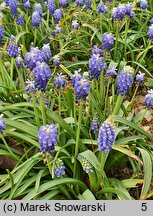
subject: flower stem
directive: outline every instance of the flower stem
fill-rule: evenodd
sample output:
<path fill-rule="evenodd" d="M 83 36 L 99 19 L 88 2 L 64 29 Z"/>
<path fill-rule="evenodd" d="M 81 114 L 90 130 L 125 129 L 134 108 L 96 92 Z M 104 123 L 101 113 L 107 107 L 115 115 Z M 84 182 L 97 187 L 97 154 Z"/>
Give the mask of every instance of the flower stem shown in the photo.
<path fill-rule="evenodd" d="M 41 124 L 40 124 L 38 111 L 36 103 L 36 100 L 35 95 L 32 94 L 32 98 L 34 110 L 35 118 L 36 124 L 38 128 L 39 128 Z"/>
<path fill-rule="evenodd" d="M 78 177 L 77 176 L 77 158 L 79 150 L 79 146 L 80 136 L 81 125 L 82 117 L 83 101 L 81 99 L 80 103 L 79 112 L 78 120 L 78 124 L 76 138 L 75 154 L 74 159 L 74 178 Z"/>
<path fill-rule="evenodd" d="M 113 111 L 112 115 L 117 115 L 118 113 L 123 100 L 123 97 L 120 93 L 117 98 L 117 100 Z"/>
<path fill-rule="evenodd" d="M 36 47 L 37 34 L 37 29 L 35 27 L 34 34 L 34 44 Z"/>
<path fill-rule="evenodd" d="M 117 48 L 119 35 L 119 25 L 117 24 L 116 28 L 116 32 L 115 45 L 114 56 L 114 60 L 117 60 Z"/>
<path fill-rule="evenodd" d="M 132 105 L 133 107 L 135 97 L 139 86 L 139 83 L 138 85 L 137 83 L 136 88 L 133 95 L 131 100 L 128 106 L 128 108 L 132 108 Z"/>
<path fill-rule="evenodd" d="M 99 171 L 98 180 L 96 185 L 96 189 L 97 191 L 99 187 L 103 177 L 104 167 L 107 157 L 107 154 L 103 154 L 105 153 L 102 151 L 100 153 L 100 167 Z"/>
<path fill-rule="evenodd" d="M 105 116 L 105 118 L 108 110 L 108 98 L 109 88 L 111 80 L 111 79 L 109 76 L 108 81 L 107 88 L 105 98 L 105 109 L 104 107 Z"/>
<path fill-rule="evenodd" d="M 46 125 L 47 120 L 46 119 L 46 108 L 42 94 L 39 99 L 40 106 L 43 120 L 43 125 Z"/>
<path fill-rule="evenodd" d="M 14 58 L 11 58 L 11 66 L 10 75 L 12 82 L 13 80 L 13 75 L 14 63 Z"/>
<path fill-rule="evenodd" d="M 127 38 L 129 26 L 129 20 L 126 20 L 125 27 L 125 40 L 124 44 L 125 42 L 124 47 L 124 57 L 126 61 L 126 57 L 127 43 Z"/>
<path fill-rule="evenodd" d="M 61 117 L 61 89 L 59 89 L 58 102 L 58 107 L 59 105 L 58 109 L 59 113 L 59 117 Z M 60 132 L 60 126 L 59 124 L 58 131 L 58 138 L 59 140 Z"/>

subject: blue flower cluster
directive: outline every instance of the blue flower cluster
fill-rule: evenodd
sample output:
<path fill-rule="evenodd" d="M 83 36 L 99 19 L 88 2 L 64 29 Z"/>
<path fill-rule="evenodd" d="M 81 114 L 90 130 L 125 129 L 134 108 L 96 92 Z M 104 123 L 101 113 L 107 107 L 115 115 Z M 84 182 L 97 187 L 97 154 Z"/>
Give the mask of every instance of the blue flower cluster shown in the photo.
<path fill-rule="evenodd" d="M 116 7 L 113 8 L 112 13 L 112 19 L 114 20 L 121 21 L 127 16 L 131 18 L 133 18 L 135 14 L 132 10 L 132 4 L 130 3 L 126 4 L 120 4 Z"/>
<path fill-rule="evenodd" d="M 150 24 L 153 24 L 153 18 L 150 19 Z"/>
<path fill-rule="evenodd" d="M 111 77 L 112 77 L 116 75 L 117 75 L 117 69 L 116 65 L 113 64 L 112 63 L 106 71 L 106 74 Z"/>
<path fill-rule="evenodd" d="M 19 56 L 16 57 L 16 65 L 19 69 L 20 68 L 23 66 L 24 62 L 23 58 L 19 55 Z"/>
<path fill-rule="evenodd" d="M 91 9 L 91 0 L 85 0 L 85 8 L 87 9 Z"/>
<path fill-rule="evenodd" d="M 89 65 L 90 74 L 92 78 L 98 79 L 98 78 L 102 71 L 102 69 L 105 69 L 106 68 L 106 64 L 104 62 L 104 57 L 101 57 L 99 53 L 98 54 L 94 54 L 90 57 L 88 67 Z"/>
<path fill-rule="evenodd" d="M 83 6 L 84 2 L 84 0 L 77 0 L 75 1 L 77 6 Z"/>
<path fill-rule="evenodd" d="M 93 166 L 91 164 L 83 155 L 80 154 L 79 153 L 77 158 L 80 162 L 84 171 L 87 173 L 92 173 L 93 171 Z"/>
<path fill-rule="evenodd" d="M 34 93 L 36 91 L 35 82 L 36 81 L 30 80 L 28 79 L 26 82 L 26 87 L 25 88 L 28 93 Z"/>
<path fill-rule="evenodd" d="M 139 72 L 136 76 L 136 82 L 138 83 L 142 83 L 144 80 L 145 73 L 141 73 L 139 70 Z"/>
<path fill-rule="evenodd" d="M 34 11 L 38 12 L 42 18 L 43 10 L 41 4 L 37 3 L 34 5 Z"/>
<path fill-rule="evenodd" d="M 26 2 L 25 1 L 23 5 L 25 9 L 29 10 L 31 7 L 30 1 L 28 0 Z"/>
<path fill-rule="evenodd" d="M 0 134 L 3 133 L 4 129 L 5 131 L 6 126 L 5 122 L 2 120 L 3 114 L 1 114 L 0 117 Z"/>
<path fill-rule="evenodd" d="M 68 2 L 66 1 L 68 0 L 59 0 L 60 7 L 64 8 L 65 7 L 66 7 Z"/>
<path fill-rule="evenodd" d="M 80 73 L 81 69 L 74 71 L 74 73 L 71 77 L 71 83 L 73 86 L 75 90 L 76 98 L 77 99 L 79 100 L 80 99 L 86 100 L 87 95 L 88 97 L 90 87 L 90 83 L 88 79 L 88 75 L 87 77 L 85 72 L 83 75 L 83 77 Z"/>
<path fill-rule="evenodd" d="M 97 45 L 94 45 L 92 48 L 91 52 L 93 53 L 91 54 L 101 54 L 103 50 L 100 48 L 99 49 Z"/>
<path fill-rule="evenodd" d="M 113 143 L 114 144 L 116 136 L 115 132 L 115 128 L 114 127 L 111 123 L 106 120 L 102 125 L 100 128 L 99 132 L 97 146 L 98 144 L 98 149 L 99 151 L 103 151 L 105 155 L 106 154 L 107 154 L 109 150 L 113 149 L 112 148 Z"/>
<path fill-rule="evenodd" d="M 105 13 L 103 14 L 107 13 L 107 8 L 102 1 L 103 0 L 100 0 L 100 2 L 97 7 L 98 14 L 99 13 Z"/>
<path fill-rule="evenodd" d="M 30 70 L 34 70 L 32 69 L 36 66 L 36 62 L 39 60 L 40 62 L 40 57 L 41 55 L 40 50 L 36 47 L 31 47 L 30 50 L 30 52 L 27 52 L 25 56 L 25 60 L 27 68 L 29 68 Z"/>
<path fill-rule="evenodd" d="M 53 15 L 55 22 L 55 24 L 57 24 L 63 16 L 63 13 L 61 9 L 60 8 L 55 10 Z"/>
<path fill-rule="evenodd" d="M 55 175 L 57 176 L 55 177 L 60 177 L 60 176 L 65 174 L 65 167 L 63 161 L 61 159 L 57 159 L 55 163 L 54 174 Z"/>
<path fill-rule="evenodd" d="M 56 5 L 54 0 L 47 0 L 47 6 L 49 11 L 51 15 L 53 15 L 55 10 L 56 10 Z"/>
<path fill-rule="evenodd" d="M 53 151 L 58 140 L 58 132 L 56 127 L 55 124 L 50 124 L 52 125 L 41 126 L 38 133 L 38 138 L 40 145 L 40 152 L 44 153 Z"/>
<path fill-rule="evenodd" d="M 87 95 L 88 97 L 90 87 L 90 83 L 88 79 L 87 79 L 83 76 L 82 75 L 81 79 L 76 81 L 75 84 L 75 89 L 76 99 L 79 99 L 77 100 L 81 99 L 86 100 Z"/>
<path fill-rule="evenodd" d="M 56 5 L 54 0 L 47 0 L 47 6 L 49 11 L 51 15 L 53 15 L 56 8 Z"/>
<path fill-rule="evenodd" d="M 32 24 L 35 28 L 39 28 L 38 27 L 40 24 L 42 20 L 42 18 L 39 12 L 40 11 L 34 11 L 32 14 Z"/>
<path fill-rule="evenodd" d="M 53 58 L 53 62 L 55 66 L 58 66 L 60 61 L 60 59 L 59 55 L 55 55 Z"/>
<path fill-rule="evenodd" d="M 128 91 L 132 85 L 133 83 L 133 69 L 129 66 L 125 66 L 121 72 L 119 74 L 117 78 L 117 94 L 125 95 L 129 92 Z"/>
<path fill-rule="evenodd" d="M 153 41 L 153 25 L 152 23 L 149 27 L 148 34 L 149 39 L 152 41 Z"/>
<path fill-rule="evenodd" d="M 148 8 L 148 4 L 147 0 L 141 0 L 140 3 L 141 10 L 142 9 L 144 10 Z"/>
<path fill-rule="evenodd" d="M 0 45 L 1 45 L 3 37 L 4 37 L 4 29 L 2 25 L 0 23 Z"/>
<path fill-rule="evenodd" d="M 11 37 L 9 43 L 7 47 L 8 55 L 9 53 L 10 58 L 17 57 L 19 53 L 19 48 L 16 42 L 16 40 L 15 36 L 11 35 Z"/>
<path fill-rule="evenodd" d="M 9 0 L 8 3 L 8 5 L 10 9 L 12 15 L 14 18 L 17 14 L 18 2 L 18 1 L 19 0 Z"/>
<path fill-rule="evenodd" d="M 24 21 L 24 17 L 23 17 L 20 15 L 21 16 L 17 16 L 16 21 L 17 24 L 21 26 L 23 25 L 25 20 Z"/>
<path fill-rule="evenodd" d="M 102 36 L 102 48 L 108 51 L 110 51 L 110 50 L 114 43 L 114 37 L 112 33 L 104 33 Z"/>
<path fill-rule="evenodd" d="M 82 79 L 82 75 L 80 74 L 81 70 L 80 68 L 79 70 L 75 70 L 74 73 L 71 77 L 71 83 L 73 86 L 74 87 L 76 82 Z"/>
<path fill-rule="evenodd" d="M 146 107 L 149 107 L 147 108 L 152 107 L 153 107 L 153 89 L 149 89 L 151 90 L 148 90 L 148 94 L 144 97 L 146 98 L 144 98 Z"/>
<path fill-rule="evenodd" d="M 34 76 L 35 84 L 36 89 L 44 91 L 46 90 L 46 86 L 50 78 L 51 72 L 51 70 L 49 66 L 44 62 L 36 62 L 36 67 L 34 67 L 33 72 L 34 72 Z"/>
<path fill-rule="evenodd" d="M 42 59 L 44 62 L 48 63 L 52 55 L 52 54 L 49 44 L 44 44 L 41 51 Z"/>
<path fill-rule="evenodd" d="M 99 129 L 99 126 L 100 122 L 99 121 L 98 114 L 96 113 L 92 121 L 92 123 L 91 127 L 95 134 Z"/>
<path fill-rule="evenodd" d="M 33 70 L 33 69 L 36 65 L 36 63 L 37 61 L 42 62 L 48 63 L 52 55 L 52 54 L 49 44 L 44 44 L 41 50 L 40 50 L 36 47 L 32 47 L 30 48 L 30 52 L 27 52 L 25 58 L 25 60 L 27 68 L 31 69 L 29 70 Z"/>
<path fill-rule="evenodd" d="M 66 83 L 66 76 L 61 73 L 59 73 L 55 76 L 54 80 L 54 84 L 58 87 L 56 88 L 64 87 Z"/>

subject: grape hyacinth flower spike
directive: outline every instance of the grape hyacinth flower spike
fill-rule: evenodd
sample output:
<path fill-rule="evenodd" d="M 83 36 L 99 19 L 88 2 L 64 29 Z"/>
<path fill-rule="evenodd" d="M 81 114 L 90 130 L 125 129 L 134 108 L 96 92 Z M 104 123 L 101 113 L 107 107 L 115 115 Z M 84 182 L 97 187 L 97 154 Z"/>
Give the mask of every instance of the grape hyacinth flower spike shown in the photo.
<path fill-rule="evenodd" d="M 139 70 L 139 72 L 136 76 L 136 82 L 138 83 L 142 83 L 144 80 L 145 73 L 141 73 Z"/>
<path fill-rule="evenodd" d="M 41 4 L 38 3 L 34 5 L 34 11 L 39 13 L 41 17 L 43 13 L 43 10 Z"/>
<path fill-rule="evenodd" d="M 103 14 L 107 13 L 107 8 L 101 0 L 99 4 L 98 3 L 97 9 L 98 13 L 105 13 Z"/>
<path fill-rule="evenodd" d="M 31 1 L 27 0 L 23 5 L 26 10 L 29 10 L 31 7 L 30 2 Z"/>
<path fill-rule="evenodd" d="M 132 85 L 133 83 L 133 68 L 129 66 L 124 66 L 123 70 L 120 72 L 117 78 L 117 94 L 125 95 L 129 92 L 128 91 Z"/>
<path fill-rule="evenodd" d="M 4 129 L 5 131 L 6 126 L 5 122 L 2 120 L 3 116 L 3 114 L 1 114 L 0 117 L 0 134 L 3 133 Z"/>
<path fill-rule="evenodd" d="M 114 64 L 110 65 L 108 69 L 106 70 L 106 74 L 111 77 L 115 76 L 116 74 L 117 76 L 117 69 L 116 65 L 112 65 Z"/>
<path fill-rule="evenodd" d="M 153 25 L 152 23 L 150 27 L 149 25 L 148 35 L 149 39 L 153 42 Z"/>
<path fill-rule="evenodd" d="M 104 57 L 101 57 L 100 54 L 94 54 L 90 57 L 88 67 L 89 65 L 90 74 L 92 78 L 98 79 L 98 78 L 102 71 L 102 69 L 105 69 L 106 68 L 106 64 L 104 62 Z"/>
<path fill-rule="evenodd" d="M 147 0 L 141 0 L 140 2 L 140 6 L 142 10 L 144 10 L 148 8 L 148 4 Z"/>
<path fill-rule="evenodd" d="M 59 73 L 55 76 L 54 80 L 54 84 L 57 86 L 58 90 L 60 87 L 64 87 L 66 83 L 66 76 L 61 73 Z"/>
<path fill-rule="evenodd" d="M 106 51 L 110 51 L 110 50 L 114 43 L 114 37 L 112 33 L 104 33 L 102 36 L 102 48 L 106 50 Z"/>
<path fill-rule="evenodd" d="M 29 68 L 30 70 L 34 70 L 32 69 L 36 66 L 36 62 L 38 61 L 38 58 L 40 61 L 41 54 L 40 50 L 36 47 L 31 47 L 30 50 L 30 52 L 27 52 L 25 56 L 25 60 L 27 68 Z"/>
<path fill-rule="evenodd" d="M 91 124 L 92 129 L 94 132 L 95 133 L 99 130 L 99 126 L 100 122 L 99 121 L 98 114 L 96 113 L 92 121 L 92 126 Z"/>
<path fill-rule="evenodd" d="M 32 25 L 36 28 L 38 28 L 39 24 L 40 25 L 42 18 L 39 12 L 40 11 L 34 11 L 32 14 Z"/>
<path fill-rule="evenodd" d="M 94 45 L 92 48 L 91 52 L 93 53 L 91 54 L 99 54 L 99 56 L 102 52 L 102 49 L 100 47 L 99 49 L 97 45 Z"/>
<path fill-rule="evenodd" d="M 37 62 L 36 65 L 37 66 L 33 69 L 34 73 L 34 77 L 36 89 L 44 91 L 46 90 L 46 86 L 48 81 L 49 81 L 51 73 L 51 69 L 50 68 L 46 63 L 42 62 Z"/>
<path fill-rule="evenodd" d="M 55 66 L 58 66 L 60 61 L 60 59 L 59 55 L 55 55 L 53 58 L 53 62 Z"/>
<path fill-rule="evenodd" d="M 75 89 L 76 99 L 80 100 L 81 99 L 86 100 L 87 95 L 88 97 L 90 87 L 90 83 L 89 80 L 82 76 L 81 77 L 80 79 L 75 79 Z"/>
<path fill-rule="evenodd" d="M 49 11 L 51 15 L 53 15 L 55 10 L 56 10 L 56 7 L 55 0 L 47 0 L 47 6 Z"/>
<path fill-rule="evenodd" d="M 150 19 L 150 23 L 152 26 L 153 22 L 153 18 Z"/>
<path fill-rule="evenodd" d="M 84 0 L 76 0 L 75 2 L 77 6 L 83 6 L 84 2 Z"/>
<path fill-rule="evenodd" d="M 73 75 L 71 77 L 71 83 L 73 87 L 75 86 L 76 82 L 82 79 L 82 75 L 80 74 L 81 70 L 80 68 L 79 70 L 75 70 Z"/>
<path fill-rule="evenodd" d="M 0 45 L 1 45 L 3 37 L 4 37 L 4 29 L 2 25 L 0 23 Z"/>
<path fill-rule="evenodd" d="M 65 167 L 63 161 L 61 159 L 57 159 L 55 163 L 54 174 L 55 175 L 57 176 L 55 177 L 60 177 L 60 176 L 65 174 Z"/>
<path fill-rule="evenodd" d="M 52 55 L 52 54 L 49 44 L 44 44 L 41 51 L 42 58 L 44 62 L 48 63 Z"/>
<path fill-rule="evenodd" d="M 85 8 L 87 9 L 91 9 L 91 0 L 85 0 Z"/>
<path fill-rule="evenodd" d="M 16 65 L 19 69 L 20 68 L 22 67 L 24 63 L 23 59 L 20 55 L 16 57 Z"/>
<path fill-rule="evenodd" d="M 153 89 L 149 89 L 151 90 L 148 90 L 148 94 L 145 96 L 144 101 L 145 99 L 145 104 L 147 108 L 152 107 L 153 107 Z"/>
<path fill-rule="evenodd" d="M 14 18 L 17 14 L 18 2 L 18 1 L 19 0 L 9 0 L 8 3 L 8 5 L 10 9 L 12 15 Z"/>
<path fill-rule="evenodd" d="M 38 138 L 40 146 L 40 152 L 42 153 L 46 153 L 46 152 L 50 153 L 51 152 L 55 149 L 55 145 L 57 144 L 58 138 L 58 132 L 56 127 L 55 124 L 50 124 L 52 125 L 41 126 L 38 133 Z"/>
<path fill-rule="evenodd" d="M 23 25 L 25 20 L 24 21 L 24 17 L 22 17 L 21 15 L 17 17 L 16 22 L 18 25 L 22 26 Z"/>
<path fill-rule="evenodd" d="M 60 7 L 64 8 L 64 6 L 65 8 L 67 4 L 67 0 L 59 0 Z"/>
<path fill-rule="evenodd" d="M 99 151 L 103 151 L 105 153 L 103 154 L 107 154 L 112 148 L 113 143 L 114 144 L 116 137 L 115 130 L 114 126 L 110 122 L 106 120 L 101 126 L 99 132 L 97 146 L 98 144 L 98 149 Z"/>
<path fill-rule="evenodd" d="M 61 9 L 56 9 L 54 12 L 53 16 L 55 21 L 55 24 L 57 24 L 63 16 L 63 13 Z"/>
<path fill-rule="evenodd" d="M 28 93 L 34 93 L 36 91 L 35 82 L 35 81 L 27 79 L 29 80 L 26 81 L 26 84 L 25 88 Z"/>
<path fill-rule="evenodd" d="M 19 48 L 16 42 L 16 40 L 15 36 L 11 35 L 10 41 L 7 48 L 8 53 L 11 59 L 12 58 L 14 57 L 14 58 L 18 56 L 19 52 Z"/>

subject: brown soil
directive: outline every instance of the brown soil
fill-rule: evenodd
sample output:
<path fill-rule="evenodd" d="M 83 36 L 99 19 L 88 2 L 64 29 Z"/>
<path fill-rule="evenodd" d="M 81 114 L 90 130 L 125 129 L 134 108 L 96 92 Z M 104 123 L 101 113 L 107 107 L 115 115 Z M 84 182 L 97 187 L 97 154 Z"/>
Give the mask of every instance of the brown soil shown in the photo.
<path fill-rule="evenodd" d="M 153 136 L 153 115 L 151 114 L 146 116 L 145 116 L 141 123 L 141 127 L 147 132 L 151 135 Z M 135 113 L 136 114 L 142 110 L 147 108 L 145 106 L 144 103 L 144 97 L 145 97 L 142 92 L 142 95 L 136 95 L 134 103 L 134 107 Z M 150 108 L 149 110 L 153 113 L 153 109 Z"/>

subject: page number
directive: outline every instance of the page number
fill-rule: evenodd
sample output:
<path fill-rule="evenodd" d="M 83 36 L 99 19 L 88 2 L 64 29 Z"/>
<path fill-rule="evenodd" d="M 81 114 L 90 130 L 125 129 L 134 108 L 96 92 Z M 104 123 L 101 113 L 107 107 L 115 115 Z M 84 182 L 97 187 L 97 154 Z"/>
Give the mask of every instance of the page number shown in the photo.
<path fill-rule="evenodd" d="M 147 209 L 147 203 L 142 203 L 141 208 L 142 211 L 146 211 Z"/>

